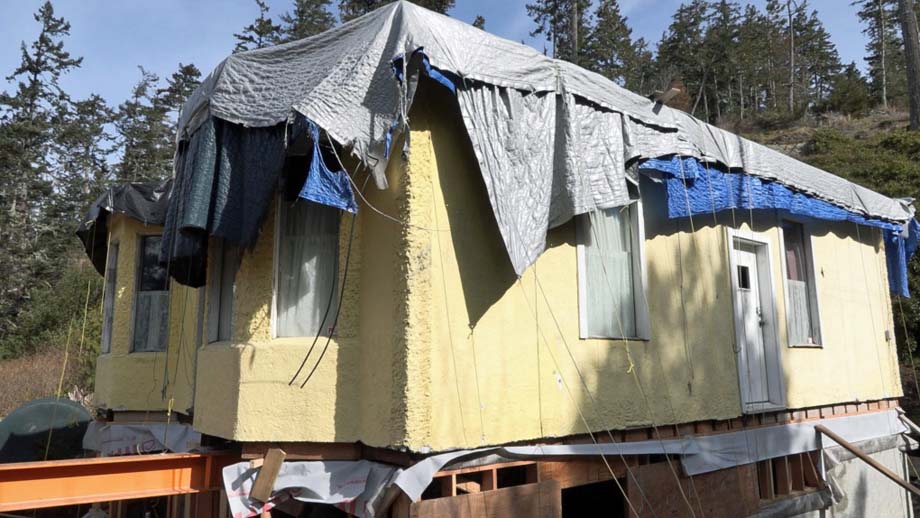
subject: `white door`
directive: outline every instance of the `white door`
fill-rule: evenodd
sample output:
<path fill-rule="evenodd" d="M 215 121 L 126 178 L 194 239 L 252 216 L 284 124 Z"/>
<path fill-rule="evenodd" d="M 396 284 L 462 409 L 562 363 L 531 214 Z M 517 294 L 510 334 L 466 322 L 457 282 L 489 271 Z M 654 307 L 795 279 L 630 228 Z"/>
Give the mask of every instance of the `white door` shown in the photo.
<path fill-rule="evenodd" d="M 783 401 L 774 323 L 773 296 L 770 284 L 769 257 L 766 244 L 753 242 L 736 238 L 732 252 L 734 265 L 733 281 L 736 333 L 742 401 L 745 412 L 764 411 L 781 407 Z"/>

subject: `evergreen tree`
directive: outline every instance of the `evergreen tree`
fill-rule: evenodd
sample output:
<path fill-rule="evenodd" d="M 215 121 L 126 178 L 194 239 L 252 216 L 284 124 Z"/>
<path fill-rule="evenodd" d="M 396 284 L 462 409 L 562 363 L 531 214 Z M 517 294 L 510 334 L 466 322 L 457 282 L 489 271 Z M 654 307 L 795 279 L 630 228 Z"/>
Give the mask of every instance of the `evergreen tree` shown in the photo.
<path fill-rule="evenodd" d="M 897 0 L 857 0 L 853 3 L 859 7 L 858 17 L 865 26 L 863 32 L 869 39 L 866 46 L 867 55 L 865 59 L 869 68 L 868 74 L 871 96 L 887 110 L 890 103 L 904 104 L 906 92 L 906 76 L 903 45 L 899 32 Z"/>
<path fill-rule="evenodd" d="M 528 14 L 536 25 L 535 29 L 531 32 L 531 36 L 543 36 L 551 43 L 553 51 L 553 57 L 566 60 L 578 64 L 587 64 L 588 60 L 582 51 L 582 42 L 590 32 L 589 11 L 591 4 L 590 0 L 536 0 L 526 5 Z"/>
<path fill-rule="evenodd" d="M 280 15 L 282 25 L 280 42 L 294 41 L 315 35 L 334 27 L 336 22 L 334 15 L 327 9 L 332 0 L 294 0 L 294 11 Z"/>
<path fill-rule="evenodd" d="M 833 88 L 829 96 L 827 104 L 829 109 L 848 115 L 864 115 L 868 110 L 870 106 L 869 85 L 854 63 L 850 63 L 833 81 Z"/>
<path fill-rule="evenodd" d="M 177 117 L 183 105 L 187 99 L 200 84 L 201 71 L 193 64 L 186 64 L 179 63 L 177 71 L 175 72 L 166 80 L 167 84 L 165 88 L 157 90 L 157 94 L 160 102 L 173 117 Z"/>
<path fill-rule="evenodd" d="M 358 17 L 366 14 L 393 1 L 394 0 L 339 0 L 339 15 L 342 21 L 346 22 Z M 414 4 L 442 14 L 447 14 L 449 10 L 453 8 L 455 4 L 455 0 L 413 0 Z"/>
<path fill-rule="evenodd" d="M 121 162 L 117 169 L 117 177 L 120 182 L 128 181 L 133 182 L 157 180 L 171 177 L 174 140 L 173 133 L 169 118 L 169 109 L 157 87 L 160 78 L 140 67 L 141 78 L 132 90 L 132 98 L 119 106 L 115 125 L 123 152 Z"/>
<path fill-rule="evenodd" d="M 920 30 L 915 10 L 915 3 L 909 0 L 898 0 L 898 11 L 902 38 L 904 42 L 907 79 L 909 108 L 910 130 L 915 131 L 920 130 Z"/>
<path fill-rule="evenodd" d="M 587 67 L 622 85 L 626 84 L 626 78 L 629 74 L 627 68 L 636 64 L 636 51 L 631 36 L 631 30 L 627 24 L 626 18 L 621 15 L 618 0 L 601 0 L 595 12 L 595 25 L 589 33 L 584 46 L 584 62 Z"/>
<path fill-rule="evenodd" d="M 751 5 L 747 5 L 739 23 L 736 59 L 736 81 L 738 98 L 737 113 L 742 120 L 749 114 L 762 112 L 776 105 L 775 88 L 776 82 L 774 72 L 777 66 L 777 52 L 773 44 L 779 39 L 775 26 L 767 16 Z"/>
<path fill-rule="evenodd" d="M 664 74 L 672 80 L 681 80 L 694 100 L 690 112 L 694 114 L 703 97 L 704 91 L 708 77 L 708 67 L 706 50 L 704 45 L 708 12 L 708 3 L 703 0 L 693 0 L 690 2 L 680 5 L 675 13 L 669 26 L 658 46 L 658 65 Z"/>
<path fill-rule="evenodd" d="M 739 60 L 738 47 L 740 32 L 739 22 L 741 17 L 739 4 L 728 0 L 721 0 L 712 5 L 712 11 L 709 16 L 709 23 L 706 31 L 704 48 L 708 79 L 704 91 L 704 107 L 712 106 L 713 115 L 718 122 L 723 116 L 733 112 L 736 106 L 733 90 L 737 88 L 735 78 Z"/>
<path fill-rule="evenodd" d="M 53 274 L 60 258 L 44 251 L 40 242 L 64 222 L 47 220 L 54 190 L 57 158 L 52 146 L 54 137 L 60 132 L 68 98 L 59 85 L 60 77 L 81 64 L 81 58 L 74 58 L 64 48 L 64 38 L 69 35 L 70 24 L 61 17 L 56 17 L 51 2 L 45 2 L 33 17 L 42 26 L 38 37 L 31 45 L 21 44 L 21 63 L 7 79 L 17 82 L 15 93 L 0 92 L 0 208 L 0 243 L 0 267 L 6 273 L 0 291 L 0 341 L 15 327 L 16 318 L 28 299 L 31 287 Z"/>
<path fill-rule="evenodd" d="M 239 52 L 267 47 L 276 44 L 281 40 L 282 36 L 281 26 L 274 23 L 271 18 L 267 16 L 269 11 L 269 7 L 264 0 L 254 0 L 259 9 L 259 17 L 251 24 L 246 26 L 241 33 L 234 33 L 237 42 L 233 52 Z"/>

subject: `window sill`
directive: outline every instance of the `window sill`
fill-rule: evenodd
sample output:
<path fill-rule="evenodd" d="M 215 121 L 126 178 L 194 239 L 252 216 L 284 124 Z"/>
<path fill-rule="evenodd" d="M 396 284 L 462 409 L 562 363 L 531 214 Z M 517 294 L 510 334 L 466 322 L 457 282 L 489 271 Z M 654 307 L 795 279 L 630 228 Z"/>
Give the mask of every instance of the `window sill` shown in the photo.
<path fill-rule="evenodd" d="M 823 344 L 789 344 L 787 348 L 800 349 L 823 349 Z"/>
<path fill-rule="evenodd" d="M 609 337 L 591 336 L 585 337 L 583 336 L 578 339 L 584 341 L 605 341 L 624 342 L 622 341 L 631 342 L 649 342 L 652 340 L 650 338 L 630 337 L 625 338 L 619 337 Z"/>

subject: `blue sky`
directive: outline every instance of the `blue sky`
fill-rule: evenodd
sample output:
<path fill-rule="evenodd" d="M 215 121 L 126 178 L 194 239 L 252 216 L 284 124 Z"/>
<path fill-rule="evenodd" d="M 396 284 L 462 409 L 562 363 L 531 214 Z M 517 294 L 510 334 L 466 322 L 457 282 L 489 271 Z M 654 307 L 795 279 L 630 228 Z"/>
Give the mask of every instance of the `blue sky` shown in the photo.
<path fill-rule="evenodd" d="M 124 100 L 139 77 L 138 65 L 165 77 L 177 68 L 178 63 L 194 63 L 206 74 L 231 51 L 234 43 L 232 35 L 258 16 L 253 0 L 59 0 L 55 4 L 56 12 L 72 23 L 71 36 L 65 45 L 73 55 L 85 57 L 82 68 L 71 73 L 63 82 L 63 87 L 75 97 L 84 97 L 92 93 L 99 93 L 113 105 Z M 451 15 L 470 23 L 478 13 L 485 17 L 488 31 L 516 41 L 524 41 L 542 51 L 544 42 L 529 36 L 532 26 L 524 7 L 529 0 L 457 0 Z M 0 89 L 11 88 L 1 79 L 13 71 L 20 61 L 20 41 L 32 42 L 38 32 L 38 25 L 32 17 L 42 0 L 0 0 Z M 862 68 L 865 40 L 849 0 L 811 0 L 811 4 L 831 34 L 844 62 L 855 61 Z M 620 4 L 636 36 L 641 36 L 652 42 L 657 42 L 681 0 L 621 0 Z M 290 8 L 291 0 L 268 0 L 273 18 Z M 761 8 L 766 0 L 749 0 Z"/>

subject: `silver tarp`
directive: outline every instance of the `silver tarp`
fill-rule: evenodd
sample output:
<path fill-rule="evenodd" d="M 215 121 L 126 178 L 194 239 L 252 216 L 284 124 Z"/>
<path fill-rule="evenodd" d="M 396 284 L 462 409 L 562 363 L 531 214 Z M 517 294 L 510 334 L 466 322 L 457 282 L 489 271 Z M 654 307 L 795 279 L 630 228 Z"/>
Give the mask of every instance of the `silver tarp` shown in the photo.
<path fill-rule="evenodd" d="M 249 127 L 272 126 L 289 119 L 293 110 L 311 119 L 373 171 L 379 187 L 385 187 L 386 143 L 390 131 L 394 140 L 405 129 L 412 90 L 395 78 L 393 59 L 422 49 L 434 67 L 459 77 L 457 99 L 487 187 L 493 210 L 515 270 L 520 274 L 543 252 L 547 230 L 591 209 L 628 204 L 625 164 L 628 160 L 678 154 L 697 157 L 778 182 L 863 215 L 901 222 L 910 217 L 909 207 L 820 170 L 630 92 L 603 77 L 566 62 L 551 59 L 526 46 L 487 33 L 451 18 L 399 1 L 312 38 L 230 56 L 219 65 L 185 104 L 179 124 L 181 138 L 187 138 L 209 115 Z"/>

